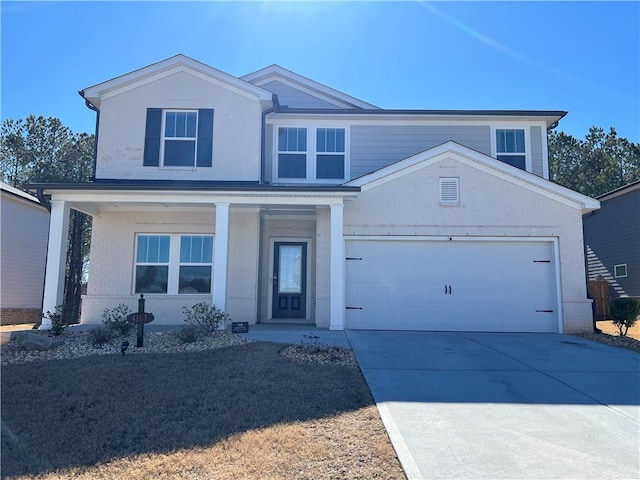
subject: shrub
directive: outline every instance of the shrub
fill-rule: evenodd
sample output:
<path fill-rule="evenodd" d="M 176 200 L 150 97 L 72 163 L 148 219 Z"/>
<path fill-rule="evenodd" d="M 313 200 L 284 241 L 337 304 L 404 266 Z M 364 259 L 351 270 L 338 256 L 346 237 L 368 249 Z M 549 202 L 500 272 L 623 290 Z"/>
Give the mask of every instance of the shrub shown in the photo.
<path fill-rule="evenodd" d="M 101 346 L 105 344 L 110 341 L 113 336 L 113 331 L 108 328 L 104 326 L 99 326 L 88 331 L 92 341 L 93 346 Z"/>
<path fill-rule="evenodd" d="M 112 309 L 105 309 L 102 314 L 103 322 L 104 326 L 111 331 L 120 335 L 127 335 L 133 328 L 135 325 L 127 320 L 127 315 L 131 312 L 128 306 L 124 304 L 120 304 Z"/>
<path fill-rule="evenodd" d="M 64 320 L 63 315 L 63 305 L 57 305 L 54 310 L 54 312 L 47 311 L 43 316 L 51 321 L 52 327 L 51 331 L 55 337 L 61 335 L 67 326 L 67 324 Z"/>
<path fill-rule="evenodd" d="M 182 329 L 177 332 L 177 336 L 179 340 L 180 340 L 184 343 L 193 343 L 197 341 L 201 333 L 201 327 L 193 325 L 185 325 Z"/>
<path fill-rule="evenodd" d="M 183 312 L 185 316 L 185 321 L 187 324 L 195 326 L 208 333 L 214 333 L 221 327 L 226 325 L 230 319 L 229 315 L 214 305 L 211 305 L 205 302 L 195 304 L 191 308 L 183 307 Z"/>
<path fill-rule="evenodd" d="M 634 326 L 637 321 L 640 314 L 640 301 L 633 298 L 618 298 L 611 301 L 610 306 L 610 312 L 613 323 L 618 329 L 621 336 L 626 336 L 628 329 Z"/>

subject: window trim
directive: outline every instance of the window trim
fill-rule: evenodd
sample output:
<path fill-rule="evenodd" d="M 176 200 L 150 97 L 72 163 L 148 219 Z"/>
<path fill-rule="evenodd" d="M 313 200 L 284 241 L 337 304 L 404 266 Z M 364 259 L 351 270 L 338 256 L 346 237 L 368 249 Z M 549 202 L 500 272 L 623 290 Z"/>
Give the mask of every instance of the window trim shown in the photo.
<path fill-rule="evenodd" d="M 320 122 L 312 122 L 301 120 L 283 120 L 270 123 L 273 127 L 272 138 L 272 162 L 271 170 L 273 183 L 282 184 L 323 184 L 340 185 L 350 180 L 349 176 L 350 168 L 350 124 L 340 124 L 334 121 Z M 284 152 L 280 152 L 278 142 L 279 128 L 307 128 L 306 174 L 306 178 L 282 178 L 278 176 L 278 168 L 279 154 Z M 344 141 L 345 145 L 344 158 L 344 177 L 339 179 L 325 179 L 316 177 L 317 169 L 317 155 L 326 153 L 317 151 L 317 129 L 330 129 L 332 128 L 344 130 Z"/>
<path fill-rule="evenodd" d="M 165 169 L 193 170 L 197 168 L 198 150 L 198 130 L 199 128 L 200 114 L 198 109 L 188 109 L 162 108 L 162 116 L 160 136 L 160 161 L 159 167 Z M 166 137 L 166 119 L 167 113 L 196 113 L 195 137 Z M 165 146 L 167 140 L 176 141 L 194 141 L 194 146 L 193 165 L 165 165 Z"/>
<path fill-rule="evenodd" d="M 628 271 L 627 264 L 618 264 L 614 265 L 614 277 L 617 278 L 626 278 L 628 275 Z M 617 271 L 618 267 L 623 267 L 624 269 L 624 275 L 618 275 L 618 273 Z"/>
<path fill-rule="evenodd" d="M 133 295 L 139 295 L 140 292 L 136 292 L 136 274 L 138 265 L 164 265 L 168 266 L 167 293 L 163 293 L 141 292 L 146 296 L 157 296 L 161 297 L 172 296 L 211 296 L 213 292 L 214 258 L 215 252 L 215 234 L 211 233 L 200 233 L 182 232 L 178 233 L 156 232 L 136 232 L 134 235 L 134 241 L 132 269 L 132 282 L 130 290 Z M 195 266 L 210 266 L 211 270 L 211 288 L 210 292 L 188 293 L 179 293 L 179 278 L 181 266 Z M 139 238 L 145 236 L 169 236 L 169 263 L 153 263 L 137 262 L 137 254 Z M 210 237 L 212 246 L 211 259 L 211 263 L 198 263 L 186 262 L 184 263 L 180 261 L 180 246 L 182 237 Z"/>
<path fill-rule="evenodd" d="M 531 148 L 530 128 L 531 124 L 515 123 L 500 123 L 491 125 L 491 156 L 498 161 L 507 165 L 510 165 L 498 159 L 497 144 L 497 130 L 524 130 L 524 142 L 525 150 L 524 154 L 525 158 L 525 166 L 524 171 L 531 172 L 532 170 Z M 500 153 L 500 155 L 514 156 L 523 154 L 519 153 Z"/>

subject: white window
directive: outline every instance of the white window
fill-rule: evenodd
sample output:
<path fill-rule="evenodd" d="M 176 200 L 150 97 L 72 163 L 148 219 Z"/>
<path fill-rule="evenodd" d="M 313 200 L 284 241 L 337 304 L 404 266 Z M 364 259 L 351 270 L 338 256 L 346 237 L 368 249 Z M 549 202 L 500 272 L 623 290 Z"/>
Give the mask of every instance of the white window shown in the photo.
<path fill-rule="evenodd" d="M 440 177 L 440 203 L 444 205 L 452 205 L 459 204 L 460 202 L 459 178 L 455 177 Z"/>
<path fill-rule="evenodd" d="M 526 152 L 525 129 L 496 129 L 496 158 L 501 161 L 524 170 L 526 169 Z"/>
<path fill-rule="evenodd" d="M 136 257 L 135 280 L 135 293 L 167 293 L 168 289 L 168 275 L 170 251 L 170 237 L 167 235 L 139 235 L 137 238 Z"/>
<path fill-rule="evenodd" d="M 136 236 L 136 248 L 134 282 L 134 293 L 165 294 L 196 294 L 211 293 L 213 239 L 213 235 L 141 234 Z"/>
<path fill-rule="evenodd" d="M 316 131 L 316 179 L 344 179 L 345 175 L 345 130 L 340 128 L 318 128 Z"/>
<path fill-rule="evenodd" d="M 197 139 L 198 111 L 176 111 L 166 110 L 164 114 L 163 141 L 163 160 L 165 166 L 193 167 L 196 163 Z"/>
<path fill-rule="evenodd" d="M 277 127 L 276 150 L 276 158 L 274 172 L 276 179 L 289 182 L 341 183 L 346 180 L 347 164 L 346 152 L 347 132 L 345 128 L 311 127 L 287 127 Z"/>
<path fill-rule="evenodd" d="M 306 165 L 307 161 L 307 128 L 278 128 L 278 154 L 277 177 L 283 179 L 304 179 L 307 175 Z"/>
<path fill-rule="evenodd" d="M 614 274 L 615 278 L 622 278 L 627 277 L 627 264 L 619 264 L 614 266 Z"/>

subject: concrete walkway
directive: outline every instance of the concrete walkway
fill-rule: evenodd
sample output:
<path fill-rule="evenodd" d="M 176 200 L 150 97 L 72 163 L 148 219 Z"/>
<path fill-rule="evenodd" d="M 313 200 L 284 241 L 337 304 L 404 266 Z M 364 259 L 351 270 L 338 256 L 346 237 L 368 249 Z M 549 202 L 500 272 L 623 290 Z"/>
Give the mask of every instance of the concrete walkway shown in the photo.
<path fill-rule="evenodd" d="M 595 343 L 572 336 L 537 334 L 521 334 L 347 331 L 349 339 L 408 479 L 640 479 L 640 354 Z"/>

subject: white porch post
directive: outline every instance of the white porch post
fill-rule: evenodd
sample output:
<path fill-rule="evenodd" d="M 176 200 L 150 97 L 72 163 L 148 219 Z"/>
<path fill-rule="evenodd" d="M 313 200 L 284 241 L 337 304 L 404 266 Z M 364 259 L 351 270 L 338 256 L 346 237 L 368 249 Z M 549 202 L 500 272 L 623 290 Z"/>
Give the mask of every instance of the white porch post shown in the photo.
<path fill-rule="evenodd" d="M 228 259 L 229 221 L 230 203 L 216 203 L 215 235 L 214 240 L 215 244 L 214 251 L 213 278 L 213 295 L 212 300 L 214 305 L 226 312 L 227 277 Z"/>
<path fill-rule="evenodd" d="M 345 249 L 343 233 L 343 204 L 332 204 L 330 207 L 330 268 L 330 330 L 344 330 L 345 305 Z"/>
<path fill-rule="evenodd" d="M 43 313 L 49 311 L 53 313 L 57 305 L 61 305 L 63 301 L 66 259 L 68 240 L 68 232 L 70 208 L 65 201 L 57 200 L 53 200 L 51 204 L 50 225 L 49 230 L 48 247 L 43 305 Z M 45 330 L 52 329 L 51 320 L 43 317 L 40 329 Z"/>

